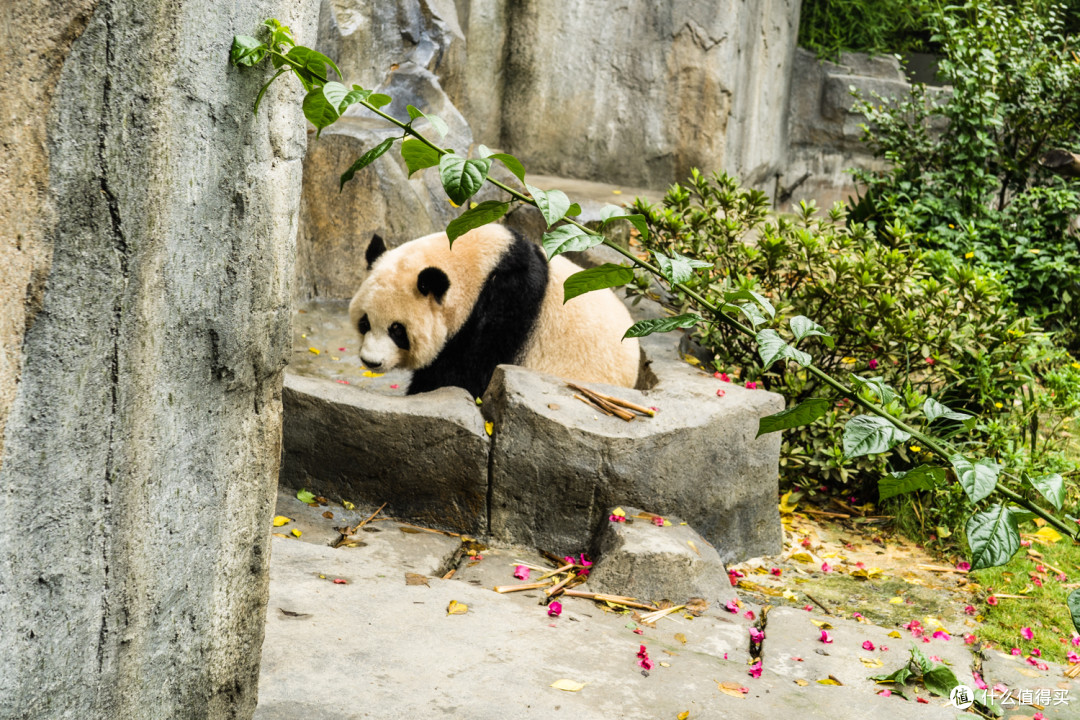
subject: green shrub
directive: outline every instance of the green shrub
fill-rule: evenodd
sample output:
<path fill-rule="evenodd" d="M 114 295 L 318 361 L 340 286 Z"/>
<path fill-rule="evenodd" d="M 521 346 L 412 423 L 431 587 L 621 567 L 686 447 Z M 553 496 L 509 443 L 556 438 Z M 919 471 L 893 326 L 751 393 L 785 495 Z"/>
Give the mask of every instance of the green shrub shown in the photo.
<path fill-rule="evenodd" d="M 853 220 L 873 225 L 882 241 L 891 244 L 890 228 L 900 222 L 910 230 L 910 239 L 926 249 L 941 249 L 999 275 L 1008 285 L 1019 310 L 1050 330 L 1062 332 L 1073 349 L 1080 339 L 1075 327 L 1080 305 L 1080 238 L 1069 223 L 1080 213 L 1080 181 L 1054 176 L 1037 164 L 1043 153 L 1058 146 L 1075 150 L 1080 142 L 1080 67 L 1073 44 L 1062 34 L 1065 24 L 1076 12 L 1038 0 L 1020 0 L 1010 3 L 970 0 L 964 4 L 931 11 L 926 16 L 942 49 L 941 71 L 952 93 L 930 95 L 925 87 L 915 84 L 910 97 L 898 102 L 864 101 L 859 104 L 868 121 L 864 137 L 876 154 L 891 163 L 885 171 L 858 171 L 854 176 L 866 189 L 851 212 Z"/>
<path fill-rule="evenodd" d="M 926 30 L 922 12 L 917 3 L 901 0 L 802 0 L 798 41 L 799 45 L 815 52 L 821 57 L 836 59 L 841 52 L 854 51 L 873 53 L 902 52 L 927 50 L 929 46 L 929 34 Z"/>
<path fill-rule="evenodd" d="M 835 377 L 879 377 L 899 391 L 887 410 L 907 422 L 921 417 L 923 400 L 931 396 L 983 419 L 975 432 L 992 455 L 1007 453 L 1016 459 L 1029 453 L 1025 444 L 1030 414 L 1045 415 L 1053 405 L 1061 419 L 1080 406 L 1080 391 L 1073 389 L 1070 401 L 1054 403 L 1063 400 L 1073 369 L 1067 354 L 1060 350 L 1028 319 L 1016 319 L 1006 287 L 997 275 L 954 260 L 948 253 L 914 248 L 904 226 L 892 225 L 890 245 L 881 244 L 863 224 L 847 223 L 842 204 L 822 217 L 811 204 L 802 204 L 796 217 L 769 217 L 767 198 L 759 191 L 742 189 L 726 174 L 703 175 L 695 170 L 687 183 L 672 186 L 658 206 L 639 200 L 634 209 L 646 217 L 651 232 L 644 246 L 650 251 L 688 256 L 711 263 L 711 271 L 688 279 L 686 286 L 714 302 L 733 290 L 751 290 L 765 295 L 777 310 L 776 327 L 786 326 L 788 318 L 802 314 L 820 321 L 836 340 L 832 347 L 812 336 L 800 347 L 812 354 L 818 366 Z M 913 443 L 897 445 L 890 452 L 843 461 L 839 439 L 851 405 L 842 399 L 822 420 L 785 432 L 781 470 L 790 483 L 810 489 L 825 485 L 869 498 L 885 470 L 904 470 L 924 460 L 924 450 Z M 743 382 L 754 381 L 785 396 L 791 408 L 809 397 L 832 397 L 830 389 L 798 366 L 780 363 L 762 374 L 756 342 L 724 325 L 698 325 L 692 337 L 712 352 L 715 369 Z M 1051 440 L 1039 446 L 1037 456 L 1059 454 L 1065 438 L 1057 427 Z M 684 294 L 669 298 L 669 304 L 681 313 L 694 305 Z M 1049 392 L 1035 392 L 1033 405 L 1023 398 L 1036 381 L 1046 383 Z"/>

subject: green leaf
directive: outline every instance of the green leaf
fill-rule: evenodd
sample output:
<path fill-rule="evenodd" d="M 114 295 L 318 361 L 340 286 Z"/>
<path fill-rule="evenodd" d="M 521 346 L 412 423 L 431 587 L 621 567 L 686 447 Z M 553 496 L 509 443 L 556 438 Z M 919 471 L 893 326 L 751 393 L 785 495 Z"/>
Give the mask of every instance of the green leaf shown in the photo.
<path fill-rule="evenodd" d="M 391 103 L 392 99 L 390 96 L 378 93 L 373 93 L 365 100 L 371 105 L 376 108 L 380 108 Z"/>
<path fill-rule="evenodd" d="M 966 527 L 968 543 L 972 553 L 972 569 L 976 570 L 1006 564 L 1020 547 L 1020 537 L 1015 517 L 1009 508 L 999 504 L 972 516 Z"/>
<path fill-rule="evenodd" d="M 407 105 L 407 111 L 412 121 L 414 121 L 419 118 L 424 118 L 429 122 L 434 130 L 438 133 L 440 137 L 445 137 L 448 132 L 448 127 L 445 121 L 438 116 L 426 114 L 412 105 Z"/>
<path fill-rule="evenodd" d="M 663 254 L 654 252 L 654 256 L 658 264 L 662 275 L 672 284 L 683 283 L 693 278 L 695 269 L 714 267 L 712 263 L 684 257 L 676 253 L 669 257 Z"/>
<path fill-rule="evenodd" d="M 577 216 L 581 214 L 582 210 L 581 206 L 577 203 L 572 203 L 566 213 L 566 217 L 572 217 Z"/>
<path fill-rule="evenodd" d="M 996 488 L 997 478 L 1001 469 L 1000 465 L 984 458 L 973 463 L 958 453 L 949 458 L 949 459 L 965 492 L 972 503 L 978 502 L 988 496 Z"/>
<path fill-rule="evenodd" d="M 562 191 L 558 190 L 545 191 L 528 184 L 525 184 L 526 189 L 532 197 L 543 216 L 549 228 L 564 217 L 570 206 L 570 200 Z"/>
<path fill-rule="evenodd" d="M 959 421 L 963 421 L 974 417 L 969 414 L 953 410 L 932 398 L 927 398 L 923 405 L 923 411 L 929 422 L 933 422 L 936 418 L 943 417 Z"/>
<path fill-rule="evenodd" d="M 1025 479 L 1045 498 L 1058 510 L 1061 511 L 1065 496 L 1065 489 L 1063 478 L 1060 474 L 1055 473 L 1033 478 L 1024 474 Z"/>
<path fill-rule="evenodd" d="M 515 156 L 505 153 L 498 153 L 492 151 L 484 145 L 481 144 L 478 148 L 478 152 L 481 157 L 497 160 L 503 163 L 507 168 L 512 173 L 524 184 L 525 170 L 521 162 Z"/>
<path fill-rule="evenodd" d="M 603 236 L 591 234 L 573 225 L 564 225 L 543 234 L 542 244 L 549 258 L 567 252 L 586 250 L 603 242 Z"/>
<path fill-rule="evenodd" d="M 870 679 L 874 680 L 880 683 L 887 682 L 903 685 L 913 674 L 906 663 L 905 665 L 892 673 L 870 676 Z"/>
<path fill-rule="evenodd" d="M 946 477 L 946 469 L 941 467 L 934 467 L 926 465 L 921 465 L 913 469 L 903 472 L 894 472 L 878 481 L 879 501 L 898 495 L 916 491 L 932 489 L 944 481 Z"/>
<path fill-rule="evenodd" d="M 768 318 L 766 318 L 759 306 L 755 303 L 745 303 L 737 305 L 733 304 L 728 304 L 721 306 L 724 311 L 729 313 L 735 311 L 742 313 L 751 323 L 756 328 L 757 326 L 768 322 Z"/>
<path fill-rule="evenodd" d="M 618 206 L 609 204 L 603 207 L 600 214 L 601 220 L 601 229 L 613 222 L 620 220 L 624 220 L 630 222 L 639 232 L 643 242 L 647 240 L 649 235 L 647 222 L 644 216 L 639 214 L 628 215 L 626 210 Z"/>
<path fill-rule="evenodd" d="M 340 177 L 339 192 L 343 189 L 344 184 L 351 180 L 354 176 L 356 172 L 365 167 L 389 150 L 396 138 L 392 137 L 386 139 L 377 146 L 366 152 L 351 165 Z"/>
<path fill-rule="evenodd" d="M 480 203 L 468 210 L 447 225 L 446 232 L 451 244 L 460 236 L 473 229 L 495 221 L 502 217 L 509 210 L 509 203 L 489 200 Z"/>
<path fill-rule="evenodd" d="M 833 337 L 824 330 L 826 329 L 804 316 L 800 315 L 792 318 L 789 323 L 790 328 L 794 336 L 796 343 L 811 335 L 823 337 L 823 342 L 830 348 L 833 348 L 835 344 Z"/>
<path fill-rule="evenodd" d="M 728 303 L 733 303 L 737 300 L 746 300 L 756 302 L 768 315 L 771 319 L 775 317 L 775 310 L 769 301 L 766 297 L 756 292 L 748 290 L 739 290 L 724 293 L 724 301 Z"/>
<path fill-rule="evenodd" d="M 491 160 L 475 158 L 469 160 L 457 154 L 449 153 L 440 157 L 439 166 L 440 174 L 444 188 L 448 196 L 456 205 L 462 205 L 482 187 L 490 168 Z"/>
<path fill-rule="evenodd" d="M 323 129 L 337 120 L 340 116 L 338 109 L 348 92 L 344 86 L 335 82 L 329 82 L 322 86 L 316 86 L 308 92 L 303 101 L 303 111 L 307 119 L 318 129 L 317 138 Z"/>
<path fill-rule="evenodd" d="M 791 359 L 805 368 L 813 361 L 810 355 L 791 346 L 774 330 L 768 329 L 757 333 L 756 338 L 758 345 L 758 351 L 762 359 L 763 368 L 767 369 L 776 361 L 782 359 Z"/>
<path fill-rule="evenodd" d="M 317 80 L 320 84 L 326 82 L 328 78 L 328 67 L 333 69 L 339 78 L 343 77 L 338 67 L 330 58 L 318 52 L 303 46 L 294 46 L 285 56 L 299 76 L 310 84 Z"/>
<path fill-rule="evenodd" d="M 365 100 L 370 97 L 371 91 L 365 90 L 357 85 L 353 85 L 353 89 L 348 92 L 340 104 L 338 108 L 339 113 L 343 114 L 348 107 L 352 105 Z"/>
<path fill-rule="evenodd" d="M 819 398 L 810 398 L 805 400 L 798 405 L 772 415 L 760 418 L 757 436 L 781 430 L 807 425 L 826 414 L 832 404 L 831 400 Z"/>
<path fill-rule="evenodd" d="M 933 667 L 933 663 L 918 647 L 913 645 L 910 649 L 910 654 L 911 660 L 919 669 L 922 674 L 929 672 Z"/>
<path fill-rule="evenodd" d="M 253 66 L 262 61 L 268 52 L 268 47 L 255 38 L 244 35 L 236 35 L 233 39 L 230 55 L 230 60 L 234 66 Z"/>
<path fill-rule="evenodd" d="M 937 664 L 928 671 L 923 673 L 923 681 L 925 686 L 932 694 L 943 697 L 948 697 L 953 688 L 960 684 L 952 670 L 945 665 L 941 664 Z"/>
<path fill-rule="evenodd" d="M 591 268 L 575 273 L 567 278 L 564 283 L 564 303 L 572 298 L 594 290 L 622 286 L 632 281 L 634 277 L 633 269 L 627 266 L 606 263 L 599 266 Z"/>
<path fill-rule="evenodd" d="M 880 400 L 882 404 L 887 404 L 895 399 L 896 395 L 894 390 L 886 384 L 883 378 L 864 378 L 854 374 L 850 374 L 850 379 L 860 390 L 864 387 L 869 387 L 877 396 Z"/>
<path fill-rule="evenodd" d="M 1080 633 L 1080 588 L 1071 591 L 1067 598 L 1067 605 L 1070 611 L 1074 627 Z"/>
<path fill-rule="evenodd" d="M 845 427 L 842 444 L 845 457 L 850 459 L 864 455 L 885 452 L 898 443 L 906 441 L 910 437 L 908 433 L 897 428 L 887 419 L 873 415 L 860 415 L 849 420 Z"/>
<path fill-rule="evenodd" d="M 418 139 L 410 138 L 403 141 L 400 149 L 401 155 L 406 163 L 409 176 L 422 169 L 438 165 L 440 158 L 438 151 Z"/>
<path fill-rule="evenodd" d="M 603 224 L 606 224 L 609 220 L 626 217 L 628 213 L 625 208 L 612 204 L 607 204 L 600 210 L 600 219 Z"/>
<path fill-rule="evenodd" d="M 692 313 L 688 313 L 668 318 L 650 319 L 637 322 L 626 331 L 623 338 L 632 337 L 641 337 L 660 332 L 666 332 L 681 328 L 689 328 L 702 321 L 701 317 Z"/>
<path fill-rule="evenodd" d="M 297 492 L 296 498 L 305 504 L 309 504 L 315 502 L 315 498 L 314 494 L 310 492 L 305 489 L 302 489 Z"/>

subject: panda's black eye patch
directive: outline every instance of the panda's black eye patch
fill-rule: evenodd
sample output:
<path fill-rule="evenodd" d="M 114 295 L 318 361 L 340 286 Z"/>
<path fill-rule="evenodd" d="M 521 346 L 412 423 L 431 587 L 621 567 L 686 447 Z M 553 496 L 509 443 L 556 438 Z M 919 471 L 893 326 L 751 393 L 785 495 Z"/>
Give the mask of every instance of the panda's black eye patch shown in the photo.
<path fill-rule="evenodd" d="M 365 314 L 358 322 L 357 328 L 360 334 L 367 334 L 371 328 L 369 320 L 367 315 Z"/>
<path fill-rule="evenodd" d="M 396 322 L 391 324 L 388 330 L 388 334 L 397 346 L 403 350 L 410 350 L 410 343 L 405 326 Z"/>

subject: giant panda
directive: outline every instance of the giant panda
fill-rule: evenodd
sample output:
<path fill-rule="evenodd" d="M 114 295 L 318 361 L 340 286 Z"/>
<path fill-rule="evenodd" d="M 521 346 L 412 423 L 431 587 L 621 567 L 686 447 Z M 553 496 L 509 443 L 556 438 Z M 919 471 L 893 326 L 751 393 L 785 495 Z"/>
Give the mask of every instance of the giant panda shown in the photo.
<path fill-rule="evenodd" d="M 450 243 L 445 232 L 414 239 L 388 251 L 380 237 L 374 236 L 365 253 L 367 271 L 349 306 L 350 320 L 362 337 L 360 361 L 375 372 L 401 367 L 414 371 L 407 393 L 415 394 L 446 386 L 464 387 L 474 398 L 482 396 L 498 364 L 515 364 L 568 379 L 634 387 L 641 361 L 638 340 L 621 338 L 632 322 L 628 311 L 611 290 L 592 291 L 563 303 L 563 282 L 581 268 L 559 255 L 548 262 L 541 248 L 503 225 L 489 224 L 470 231 Z"/>

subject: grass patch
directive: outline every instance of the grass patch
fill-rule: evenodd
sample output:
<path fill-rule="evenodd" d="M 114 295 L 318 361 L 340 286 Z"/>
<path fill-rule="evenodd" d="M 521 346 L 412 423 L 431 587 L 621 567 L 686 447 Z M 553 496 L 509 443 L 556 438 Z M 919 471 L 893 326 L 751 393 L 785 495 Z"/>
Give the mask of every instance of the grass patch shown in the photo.
<path fill-rule="evenodd" d="M 1073 624 L 1065 601 L 1068 593 L 1080 586 L 1080 546 L 1064 540 L 1051 544 L 1032 543 L 1030 548 L 1024 548 L 1005 566 L 970 572 L 970 577 L 989 594 L 991 589 L 994 595 L 1019 595 L 1026 599 L 999 597 L 997 607 L 992 607 L 983 602 L 977 605 L 978 612 L 984 616 L 984 622 L 974 633 L 980 640 L 992 643 L 1007 653 L 1014 647 L 1019 648 L 1026 658 L 1035 647 L 1041 650 L 1043 659 L 1065 664 L 1067 650 L 1080 651 L 1069 642 L 1073 632 Z M 1034 634 L 1033 640 L 1027 640 L 1020 634 L 1023 627 L 1030 627 Z M 1067 576 L 1065 582 L 1058 579 L 1058 569 Z M 1042 582 L 1041 588 L 1035 580 Z"/>

